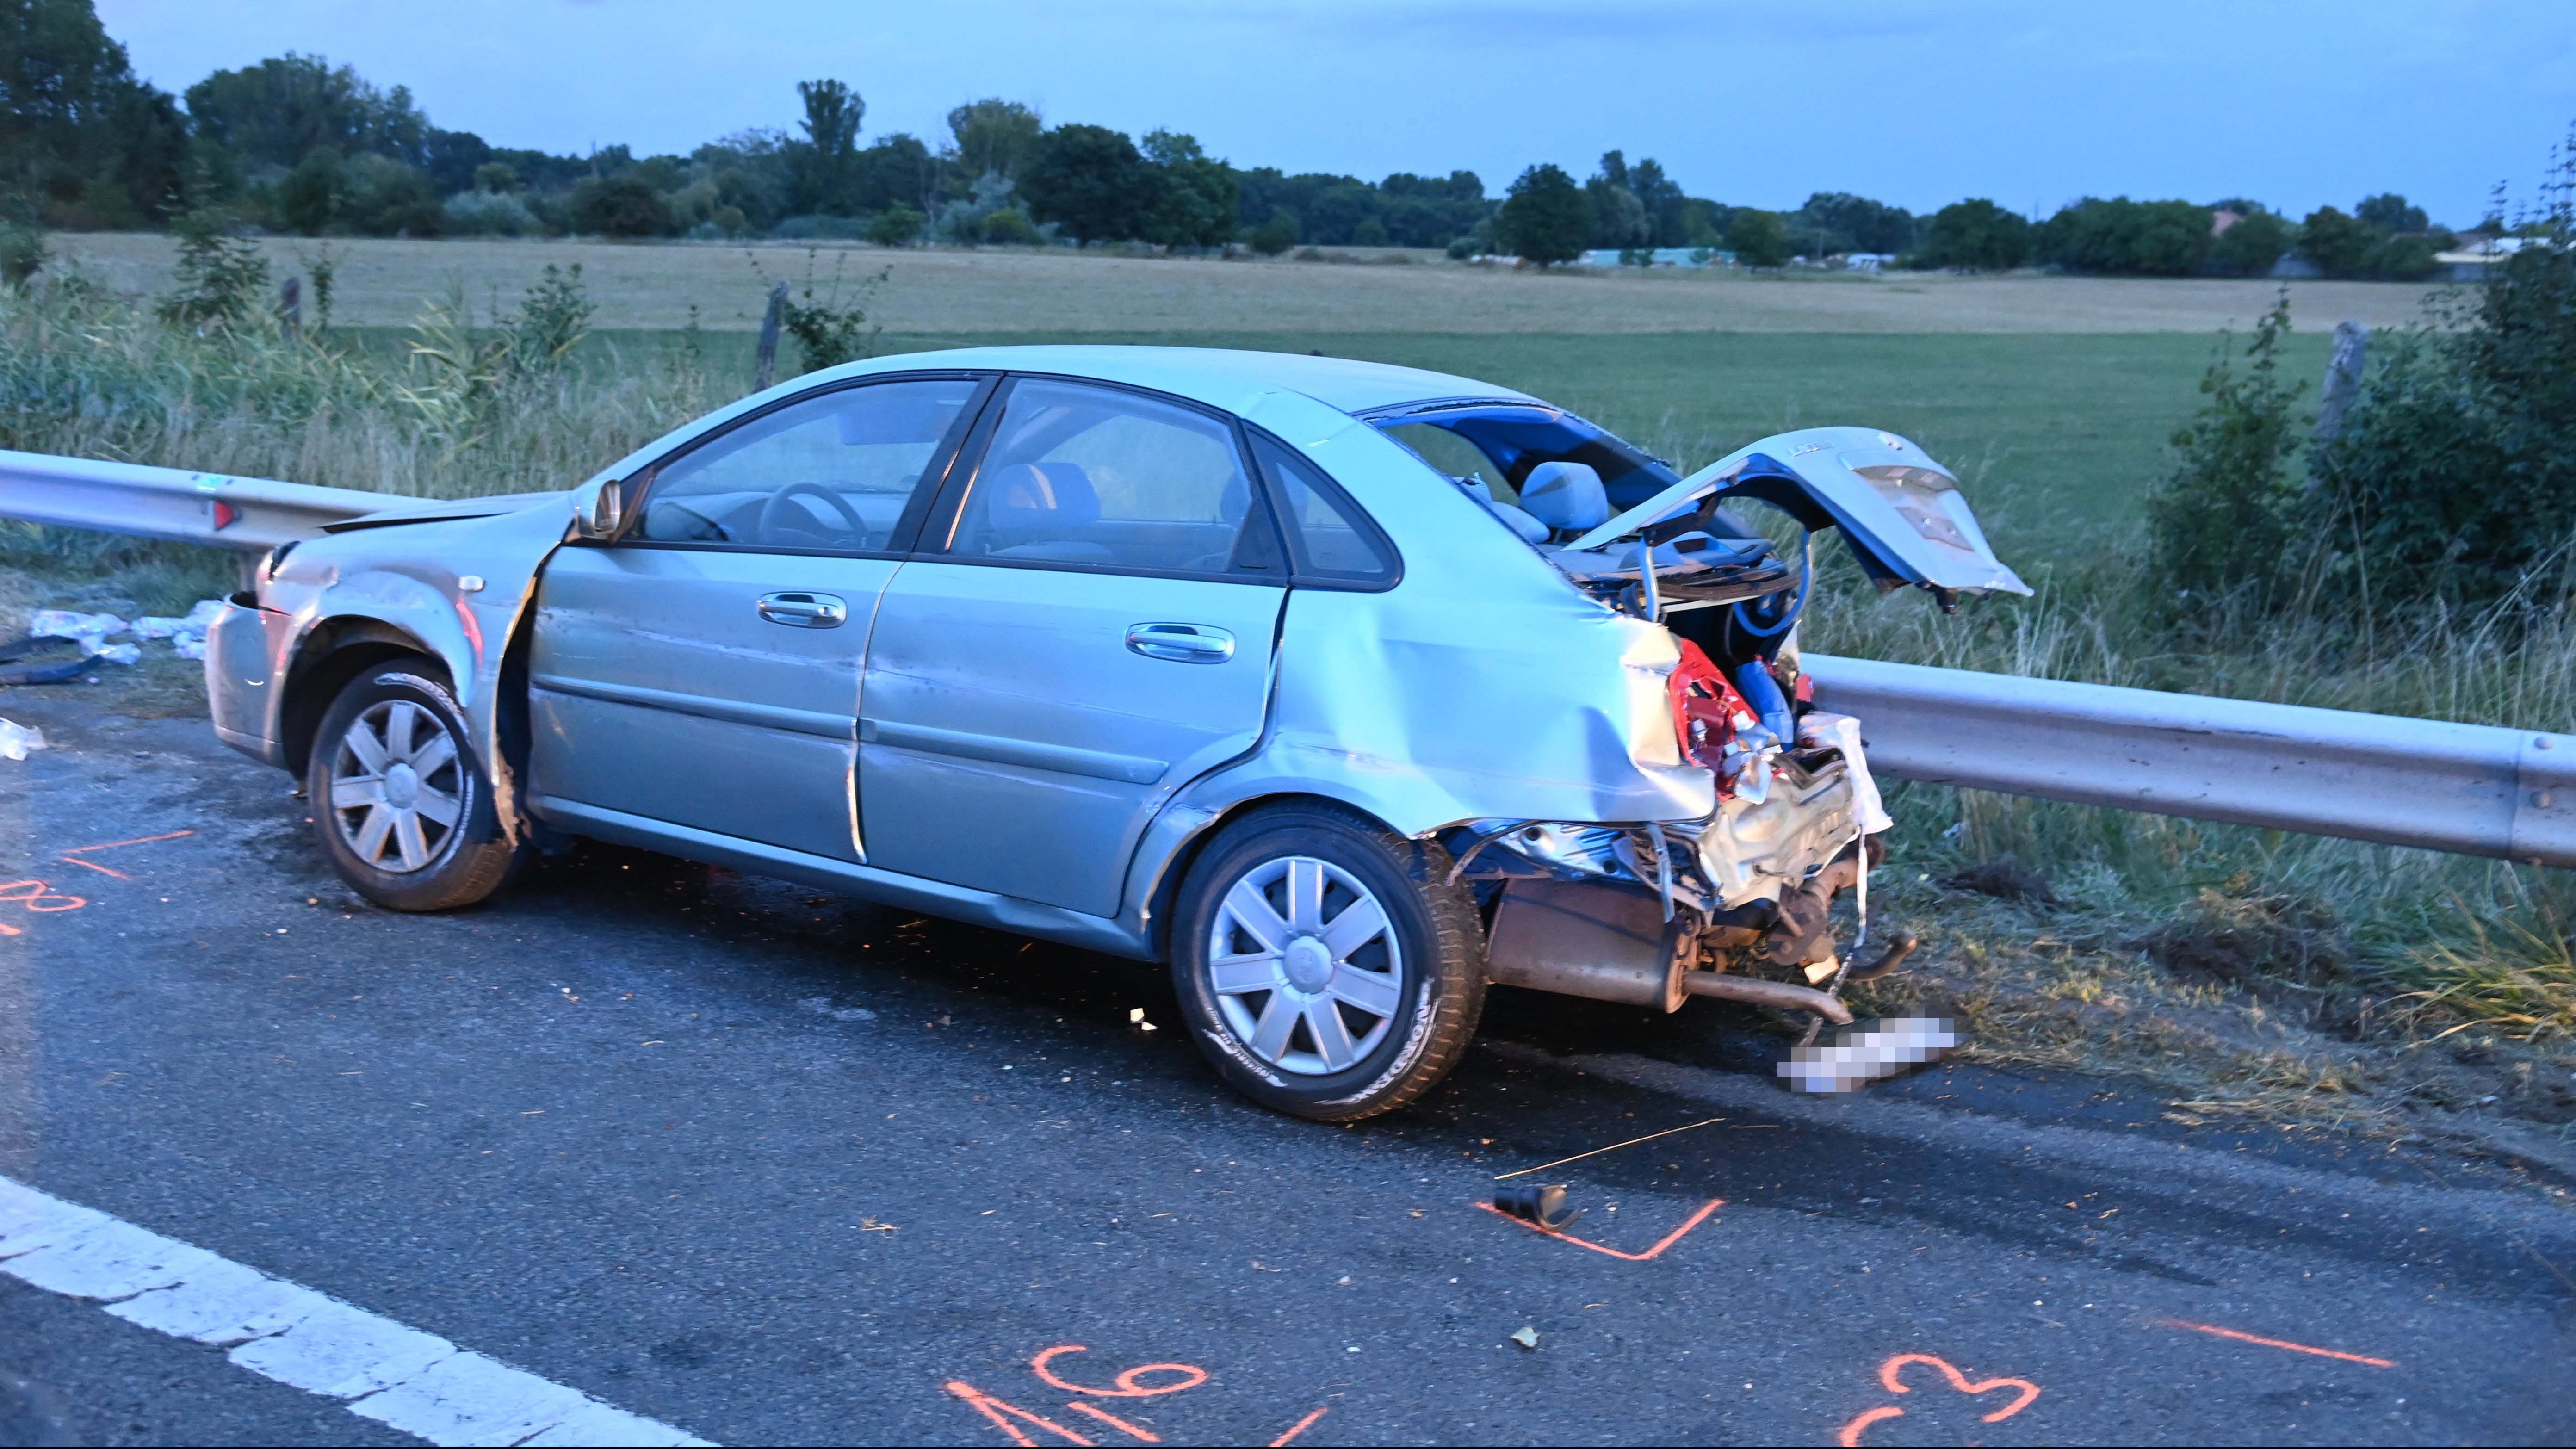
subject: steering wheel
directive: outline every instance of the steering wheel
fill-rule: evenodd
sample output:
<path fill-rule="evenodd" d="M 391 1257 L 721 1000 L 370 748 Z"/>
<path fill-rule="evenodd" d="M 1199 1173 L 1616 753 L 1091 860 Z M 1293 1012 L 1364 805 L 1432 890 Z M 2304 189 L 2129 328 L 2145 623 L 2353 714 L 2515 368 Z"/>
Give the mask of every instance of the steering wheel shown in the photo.
<path fill-rule="evenodd" d="M 841 515 L 851 536 L 848 542 L 853 546 L 863 544 L 868 534 L 868 526 L 843 495 L 816 482 L 800 481 L 782 486 L 764 502 L 758 520 L 759 539 L 765 543 L 787 542 L 780 535 L 796 534 L 816 540 L 821 546 L 831 546 L 835 543 L 809 527 L 800 527 L 789 521 L 791 517 L 809 525 L 812 519 L 801 510 L 791 510 L 789 500 L 807 494 L 822 499 Z"/>

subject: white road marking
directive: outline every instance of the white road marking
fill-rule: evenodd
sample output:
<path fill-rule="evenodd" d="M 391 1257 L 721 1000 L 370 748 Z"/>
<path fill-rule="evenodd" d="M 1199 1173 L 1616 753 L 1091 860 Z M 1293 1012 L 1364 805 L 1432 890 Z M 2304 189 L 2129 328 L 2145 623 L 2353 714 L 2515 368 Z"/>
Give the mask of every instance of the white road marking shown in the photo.
<path fill-rule="evenodd" d="M 292 1387 L 345 1401 L 350 1411 L 442 1446 L 713 1446 L 674 1427 L 637 1415 L 306 1288 L 0 1176 L 0 1272 L 56 1294 L 101 1301 L 108 1313 L 171 1336 L 228 1348 L 233 1363 Z"/>

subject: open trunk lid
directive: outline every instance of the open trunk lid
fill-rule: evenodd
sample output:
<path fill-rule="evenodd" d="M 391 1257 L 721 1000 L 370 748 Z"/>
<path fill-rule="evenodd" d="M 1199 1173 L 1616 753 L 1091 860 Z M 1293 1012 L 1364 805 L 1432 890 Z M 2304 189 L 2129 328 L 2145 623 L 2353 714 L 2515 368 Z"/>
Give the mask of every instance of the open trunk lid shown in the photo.
<path fill-rule="evenodd" d="M 1852 426 L 1796 430 L 1766 438 L 1714 462 L 1572 542 L 1568 550 L 1595 550 L 1687 513 L 1709 501 L 1741 496 L 1776 505 L 1811 530 L 1838 528 L 1861 565 L 1884 586 L 1916 585 L 1948 594 L 2033 591 L 1994 554 L 1952 474 L 1915 443 L 1892 433 Z"/>

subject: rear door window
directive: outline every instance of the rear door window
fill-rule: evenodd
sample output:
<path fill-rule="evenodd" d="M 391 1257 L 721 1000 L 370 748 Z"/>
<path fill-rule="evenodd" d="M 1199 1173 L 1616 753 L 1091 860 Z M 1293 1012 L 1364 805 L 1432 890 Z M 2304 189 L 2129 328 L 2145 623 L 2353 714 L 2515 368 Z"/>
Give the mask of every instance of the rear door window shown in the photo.
<path fill-rule="evenodd" d="M 957 559 L 1022 564 L 1065 564 L 1192 574 L 1252 573 L 1280 577 L 1270 524 L 1252 486 L 1231 424 L 1207 414 L 1141 394 L 1041 378 L 1023 378 L 1012 383 L 968 491 L 959 505 L 944 552 Z"/>
<path fill-rule="evenodd" d="M 655 471 L 633 539 L 650 542 L 861 552 L 885 550 L 928 466 L 939 454 L 980 384 L 974 378 L 932 378 L 893 381 L 841 389 L 790 403 L 692 449 Z"/>
<path fill-rule="evenodd" d="M 1253 434 L 1253 450 L 1274 491 L 1298 582 L 1335 583 L 1367 588 L 1389 587 L 1400 576 L 1393 548 L 1366 515 L 1309 459 L 1264 434 Z"/>

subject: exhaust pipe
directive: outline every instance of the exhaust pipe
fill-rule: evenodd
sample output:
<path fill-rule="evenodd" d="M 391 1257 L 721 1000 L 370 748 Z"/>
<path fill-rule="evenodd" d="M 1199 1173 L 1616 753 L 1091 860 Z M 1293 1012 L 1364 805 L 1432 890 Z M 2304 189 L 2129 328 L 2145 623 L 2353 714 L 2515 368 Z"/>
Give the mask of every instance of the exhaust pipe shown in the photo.
<path fill-rule="evenodd" d="M 1851 1012 L 1841 1001 L 1823 991 L 1808 987 L 1705 971 L 1687 971 L 1679 974 L 1689 994 L 1767 1006 L 1785 1010 L 1810 1012 L 1839 1025 L 1849 1025 L 1853 1019 Z"/>

